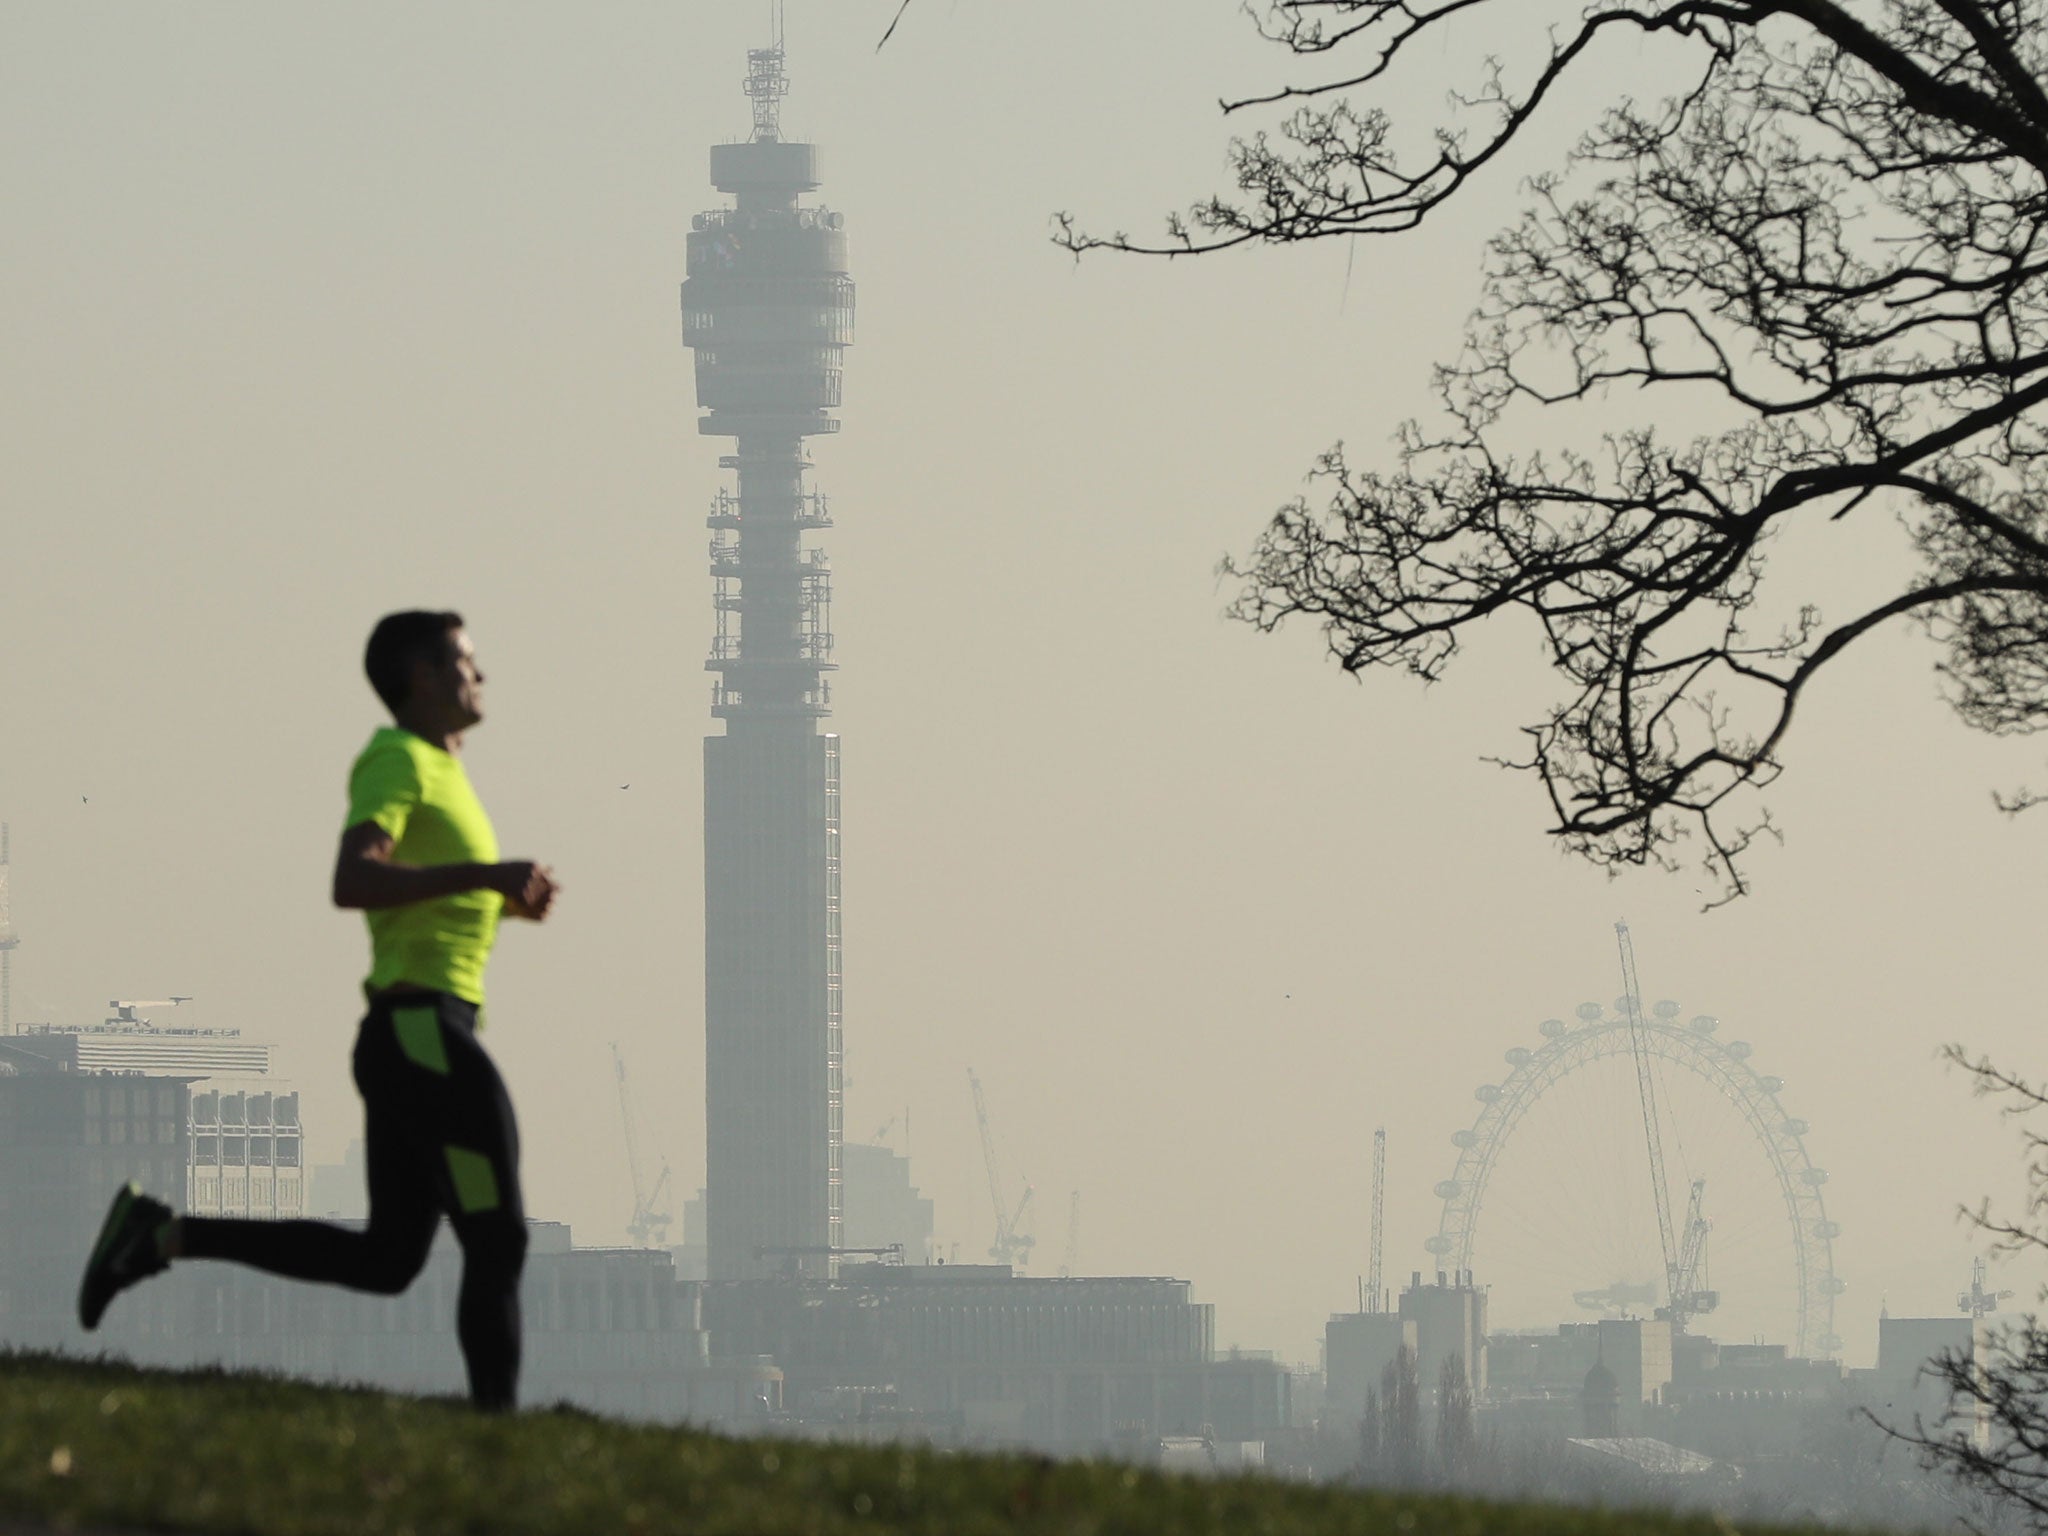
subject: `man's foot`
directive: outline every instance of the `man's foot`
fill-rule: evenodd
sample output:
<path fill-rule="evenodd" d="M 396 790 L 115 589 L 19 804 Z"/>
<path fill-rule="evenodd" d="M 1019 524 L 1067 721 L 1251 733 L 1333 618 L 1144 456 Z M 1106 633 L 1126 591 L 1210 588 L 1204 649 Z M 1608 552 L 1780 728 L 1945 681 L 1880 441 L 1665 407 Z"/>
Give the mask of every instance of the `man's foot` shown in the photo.
<path fill-rule="evenodd" d="M 137 1184 L 129 1182 L 116 1193 L 88 1261 L 80 1287 L 78 1306 L 81 1325 L 88 1331 L 96 1328 L 108 1304 L 120 1291 L 168 1267 L 158 1248 L 158 1232 L 174 1215 L 167 1205 L 143 1194 Z"/>

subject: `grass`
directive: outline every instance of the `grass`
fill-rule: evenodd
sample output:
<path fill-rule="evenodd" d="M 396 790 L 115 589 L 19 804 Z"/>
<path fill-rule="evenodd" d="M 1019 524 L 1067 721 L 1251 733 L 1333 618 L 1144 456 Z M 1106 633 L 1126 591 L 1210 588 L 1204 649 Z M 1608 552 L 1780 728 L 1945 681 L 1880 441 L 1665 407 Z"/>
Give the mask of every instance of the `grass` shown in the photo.
<path fill-rule="evenodd" d="M 1062 1532 L 1062 1536 L 1480 1536 L 1728 1536 L 1726 1522 L 1349 1491 L 1256 1478 L 1184 1479 L 1108 1464 L 811 1442 L 732 1439 L 701 1432 L 625 1425 L 565 1409 L 483 1418 L 458 1403 L 321 1387 L 261 1376 L 145 1371 L 114 1363 L 0 1354 L 0 1526 L 318 1536 L 538 1533 L 731 1534 L 919 1533 L 924 1536 Z"/>

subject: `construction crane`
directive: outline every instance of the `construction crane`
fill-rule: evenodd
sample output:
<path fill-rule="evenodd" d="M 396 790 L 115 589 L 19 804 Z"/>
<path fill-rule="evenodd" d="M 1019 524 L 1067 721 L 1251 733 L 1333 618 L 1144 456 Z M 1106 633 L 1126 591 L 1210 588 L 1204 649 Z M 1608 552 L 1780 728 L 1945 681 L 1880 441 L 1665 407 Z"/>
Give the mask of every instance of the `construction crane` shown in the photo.
<path fill-rule="evenodd" d="M 907 1105 L 900 1115 L 893 1115 L 872 1134 L 869 1144 L 878 1146 L 886 1145 L 890 1134 L 900 1125 L 902 1129 L 902 1148 L 901 1155 L 907 1158 L 909 1154 L 910 1118 L 910 1110 Z"/>
<path fill-rule="evenodd" d="M 1957 1304 L 1960 1312 L 1977 1319 L 1988 1317 L 1997 1311 L 2000 1302 L 2013 1296 L 2014 1292 L 2010 1289 L 1994 1291 L 1988 1287 L 1987 1278 L 1988 1270 L 1986 1260 L 1980 1256 L 1973 1261 L 1971 1288 L 1957 1296 Z"/>
<path fill-rule="evenodd" d="M 1680 1290 L 1679 1252 L 1674 1233 L 1663 1155 L 1660 1123 L 1649 1055 L 1643 1041 L 1641 1026 L 1643 1007 L 1632 940 L 1625 920 L 1615 924 L 1624 992 L 1623 1002 L 1636 1074 L 1660 1240 L 1666 1290 L 1674 1329 L 1683 1329 L 1684 1320 Z"/>
<path fill-rule="evenodd" d="M 1007 1206 L 983 1088 L 971 1067 L 968 1073 L 977 1118 L 989 1188 L 996 1221 L 996 1237 L 988 1255 L 998 1263 L 1006 1263 L 1019 1271 L 1023 1268 L 1036 1239 L 1019 1231 L 1021 1220 L 1035 1192 L 1027 1179 L 1015 1208 Z"/>
<path fill-rule="evenodd" d="M 1574 1291 L 1573 1299 L 1576 1306 L 1616 1317 L 1628 1316 L 1636 1306 L 1655 1307 L 1656 1289 L 1653 1284 L 1618 1281 L 1604 1288 Z"/>
<path fill-rule="evenodd" d="M 636 1124 L 631 1104 L 626 1067 L 617 1042 L 611 1044 L 634 1203 L 634 1208 L 626 1229 L 633 1246 L 643 1248 L 664 1248 L 672 1216 L 665 1205 L 672 1173 L 665 1159 L 651 1190 L 643 1187 L 637 1143 Z"/>
<path fill-rule="evenodd" d="M 1077 1188 L 1070 1195 L 1069 1223 L 1066 1249 L 1059 1273 L 1063 1277 L 1071 1278 L 1077 1273 L 1080 1232 L 1080 1194 Z"/>
<path fill-rule="evenodd" d="M 12 952 L 20 943 L 12 923 L 9 890 L 10 844 L 10 829 L 6 823 L 0 823 L 0 1035 L 11 1035 L 13 1031 L 11 1003 L 11 980 Z"/>
<path fill-rule="evenodd" d="M 1718 1304 L 1718 1292 L 1706 1288 L 1706 1239 L 1712 1224 L 1702 1216 L 1705 1179 L 1692 1181 L 1671 1300 L 1671 1314 L 1675 1325 L 1681 1327 L 1687 1318 L 1713 1311 Z"/>
<path fill-rule="evenodd" d="M 1383 1220 L 1386 1134 L 1384 1126 L 1375 1129 L 1372 1172 L 1369 1261 L 1368 1283 L 1370 1290 L 1369 1305 L 1361 1309 L 1377 1313 L 1384 1310 L 1383 1289 Z"/>
<path fill-rule="evenodd" d="M 110 1024 L 147 1025 L 149 1021 L 138 1012 L 143 1009 L 174 1008 L 193 998 L 189 995 L 153 1000 L 110 1000 L 108 1005 L 115 1013 L 104 1022 Z"/>

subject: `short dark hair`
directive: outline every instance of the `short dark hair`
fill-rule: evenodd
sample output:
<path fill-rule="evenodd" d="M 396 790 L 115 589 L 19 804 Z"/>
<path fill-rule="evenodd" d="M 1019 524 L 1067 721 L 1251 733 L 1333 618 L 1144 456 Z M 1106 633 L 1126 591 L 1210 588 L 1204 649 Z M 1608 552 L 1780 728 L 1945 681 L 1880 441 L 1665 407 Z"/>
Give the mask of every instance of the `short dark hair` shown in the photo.
<path fill-rule="evenodd" d="M 436 657 L 451 632 L 464 626 L 462 615 L 451 611 L 410 610 L 386 615 L 375 625 L 365 649 L 364 666 L 371 685 L 384 704 L 394 712 L 402 706 L 410 690 L 411 670 L 416 659 Z"/>

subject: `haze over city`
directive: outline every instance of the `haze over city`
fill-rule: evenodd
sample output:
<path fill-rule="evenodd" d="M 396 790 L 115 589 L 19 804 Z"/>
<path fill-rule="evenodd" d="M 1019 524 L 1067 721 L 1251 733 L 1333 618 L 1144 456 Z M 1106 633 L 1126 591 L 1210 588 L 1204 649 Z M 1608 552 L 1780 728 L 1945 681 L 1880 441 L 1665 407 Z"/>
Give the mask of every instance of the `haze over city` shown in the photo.
<path fill-rule="evenodd" d="M 1371 1131 L 1386 1127 L 1389 1283 L 1426 1268 L 1458 1131 L 1542 1021 L 1618 995 L 1613 922 L 1629 919 L 1646 992 L 1751 1043 L 1826 1170 L 1844 1358 L 1869 1364 L 1878 1313 L 1951 1313 L 1978 1249 L 1956 1207 L 2022 1197 L 2016 1137 L 1936 1056 L 1951 1039 L 2019 1064 L 2031 1059 L 2046 821 L 1998 815 L 1990 791 L 2046 778 L 2037 748 L 1965 732 L 1942 703 L 1931 649 L 1904 627 L 1847 657 L 1800 712 L 1750 895 L 1714 912 L 1694 871 L 1605 877 L 1552 847 L 1537 785 L 1493 767 L 1555 690 L 1528 629 L 1505 619 L 1436 687 L 1339 673 L 1305 624 L 1268 639 L 1225 619 L 1218 559 L 1244 550 L 1326 447 L 1382 455 L 1476 300 L 1479 242 L 1500 221 L 1480 197 L 1413 238 L 1162 261 L 1057 249 L 1051 216 L 1139 232 L 1227 180 L 1218 98 L 1274 84 L 1281 63 L 1228 6 L 918 3 L 879 52 L 893 3 L 789 6 L 790 128 L 823 145 L 827 202 L 853 222 L 861 311 L 840 435 L 813 443 L 816 485 L 831 494 L 845 807 L 847 1140 L 884 1127 L 935 1207 L 940 1252 L 979 1261 L 994 1230 L 966 1069 L 983 1080 L 1005 1167 L 1038 1190 L 1037 1268 L 1051 1270 L 1078 1189 L 1082 1272 L 1186 1277 L 1217 1310 L 1217 1339 L 1307 1362 L 1365 1266 Z M 490 718 L 467 755 L 509 853 L 552 861 L 566 890 L 546 931 L 508 933 L 493 967 L 490 1045 L 521 1105 L 528 1209 L 595 1243 L 621 1240 L 632 1209 L 609 1044 L 630 1060 L 644 1140 L 694 1192 L 704 1161 L 702 757 L 712 616 L 701 523 L 726 443 L 701 436 L 675 300 L 706 147 L 742 133 L 741 60 L 767 33 L 766 7 L 77 6 L 0 11 L 2 317 L 0 815 L 12 825 L 15 1019 L 90 1024 L 110 999 L 191 994 L 187 1020 L 273 1040 L 303 1099 L 310 1162 L 335 1162 L 361 1127 L 346 1062 L 365 954 L 360 922 L 326 903 L 347 762 L 381 717 L 358 666 L 375 615 L 415 604 L 463 612 L 489 677 Z M 1844 607 L 1891 574 L 1884 552 L 1814 539 L 1771 554 Z M 1502 206 L 1542 148 L 1494 175 Z M 2013 1265 L 1996 1282 L 2030 1296 L 2040 1277 Z"/>

